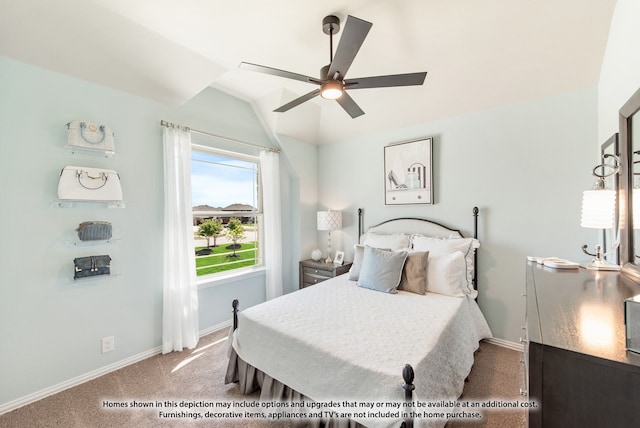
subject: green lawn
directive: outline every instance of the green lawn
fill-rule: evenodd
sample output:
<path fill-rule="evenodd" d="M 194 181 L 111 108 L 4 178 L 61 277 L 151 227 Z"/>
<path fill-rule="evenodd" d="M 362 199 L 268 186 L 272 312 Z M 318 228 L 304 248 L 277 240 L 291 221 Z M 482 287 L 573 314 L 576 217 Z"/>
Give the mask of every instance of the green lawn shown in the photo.
<path fill-rule="evenodd" d="M 204 256 L 196 256 L 196 268 L 197 276 L 207 275 L 247 266 L 251 266 L 256 264 L 256 242 L 242 243 L 236 251 L 237 257 L 233 258 L 228 256 L 233 254 L 233 250 L 225 248 L 231 244 L 223 244 L 216 247 L 210 247 L 213 251 L 212 255 Z M 195 250 L 196 251 L 207 247 L 196 247 Z"/>

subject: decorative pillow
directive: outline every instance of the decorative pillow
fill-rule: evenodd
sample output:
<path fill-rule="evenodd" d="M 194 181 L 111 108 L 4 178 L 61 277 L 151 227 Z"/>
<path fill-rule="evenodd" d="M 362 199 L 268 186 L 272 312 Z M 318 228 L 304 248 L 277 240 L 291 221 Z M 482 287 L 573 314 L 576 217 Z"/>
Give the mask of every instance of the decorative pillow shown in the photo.
<path fill-rule="evenodd" d="M 399 233 L 393 234 L 387 234 L 367 233 L 363 242 L 363 244 L 374 248 L 383 249 L 381 248 L 388 249 L 395 251 L 410 248 L 410 241 L 411 235 Z"/>
<path fill-rule="evenodd" d="M 364 251 L 364 245 L 356 244 L 354 247 L 354 256 L 352 265 L 349 271 L 349 280 L 356 281 L 359 279 Z"/>
<path fill-rule="evenodd" d="M 400 281 L 402 272 L 408 253 L 407 251 L 386 251 L 366 246 L 365 245 L 361 269 L 357 285 L 361 287 L 388 293 L 397 293 L 397 288 Z"/>
<path fill-rule="evenodd" d="M 462 297 L 466 295 L 465 272 L 465 265 L 464 254 L 459 250 L 449 254 L 430 254 L 427 263 L 427 278 L 426 291 L 451 296 Z"/>
<path fill-rule="evenodd" d="M 411 252 L 409 253 L 404 265 L 398 290 L 403 290 L 423 295 L 426 293 L 427 279 L 427 264 L 429 253 L 428 251 L 426 252 Z"/>
<path fill-rule="evenodd" d="M 456 251 L 460 251 L 465 255 L 466 271 L 466 286 L 472 291 L 473 276 L 474 272 L 474 252 L 480 245 L 479 241 L 473 238 L 457 238 L 447 239 L 431 237 L 419 235 L 412 235 L 413 251 L 429 251 L 431 256 L 438 254 L 450 254 Z"/>

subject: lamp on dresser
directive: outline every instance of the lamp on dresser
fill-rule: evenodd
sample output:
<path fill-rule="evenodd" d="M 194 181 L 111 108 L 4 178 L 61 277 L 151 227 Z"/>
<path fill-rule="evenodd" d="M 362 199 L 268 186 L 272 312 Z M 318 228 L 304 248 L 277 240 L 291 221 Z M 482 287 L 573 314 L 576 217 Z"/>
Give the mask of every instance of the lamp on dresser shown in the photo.
<path fill-rule="evenodd" d="M 593 270 L 620 270 L 620 266 L 609 262 L 603 258 L 618 248 L 619 244 L 619 240 L 616 215 L 616 198 L 617 190 L 608 189 L 604 179 L 619 173 L 619 161 L 617 156 L 609 154 L 603 154 L 602 159 L 603 163 L 595 167 L 592 173 L 596 178 L 592 189 L 583 192 L 581 222 L 581 226 L 586 228 L 605 229 L 613 229 L 616 240 L 611 250 L 604 254 L 601 245 L 595 245 L 595 253 L 587 252 L 587 245 L 582 245 L 582 249 L 585 254 L 595 257 L 588 264 L 584 265 L 585 268 Z M 614 164 L 609 164 L 605 163 L 607 158 L 613 158 Z M 609 168 L 611 172 L 607 174 L 605 171 Z M 597 172 L 598 168 L 602 170 L 602 174 Z"/>
<path fill-rule="evenodd" d="M 327 257 L 325 261 L 327 264 L 332 263 L 331 252 L 331 231 L 338 230 L 342 229 L 342 211 L 336 211 L 331 210 L 327 211 L 317 211 L 317 230 L 322 231 L 328 231 L 328 248 Z"/>

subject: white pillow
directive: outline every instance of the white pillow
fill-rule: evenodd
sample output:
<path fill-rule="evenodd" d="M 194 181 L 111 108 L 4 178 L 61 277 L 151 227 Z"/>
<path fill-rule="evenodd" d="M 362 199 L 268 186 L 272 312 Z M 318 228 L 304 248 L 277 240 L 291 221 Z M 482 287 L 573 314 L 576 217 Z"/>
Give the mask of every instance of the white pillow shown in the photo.
<path fill-rule="evenodd" d="M 359 279 L 360 272 L 362 264 L 362 261 L 364 253 L 364 245 L 356 244 L 354 246 L 354 256 L 352 265 L 349 271 L 349 280 L 356 281 Z"/>
<path fill-rule="evenodd" d="M 466 286 L 471 291 L 473 290 L 474 260 L 474 249 L 478 249 L 480 245 L 479 241 L 473 238 L 457 238 L 447 239 L 431 237 L 420 235 L 412 235 L 411 239 L 414 251 L 429 251 L 430 256 L 441 254 L 450 254 L 456 251 L 460 251 L 463 253 L 466 266 Z"/>
<path fill-rule="evenodd" d="M 363 244 L 378 249 L 389 249 L 393 251 L 407 249 L 410 247 L 410 235 L 401 233 L 392 234 L 388 234 L 366 233 Z"/>
<path fill-rule="evenodd" d="M 463 297 L 468 293 L 465 293 L 466 288 L 465 281 L 465 266 L 464 255 L 461 251 L 457 251 L 447 254 L 429 255 L 427 263 L 427 282 L 426 291 L 446 295 L 459 297 Z"/>

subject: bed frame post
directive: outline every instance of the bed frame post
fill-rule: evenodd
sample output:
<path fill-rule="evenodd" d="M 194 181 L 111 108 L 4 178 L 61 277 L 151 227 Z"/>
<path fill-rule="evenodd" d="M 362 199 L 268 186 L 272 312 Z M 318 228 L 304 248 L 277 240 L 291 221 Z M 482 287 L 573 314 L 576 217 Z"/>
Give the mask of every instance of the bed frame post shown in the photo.
<path fill-rule="evenodd" d="M 477 248 L 474 252 L 474 263 L 473 282 L 473 286 L 474 290 L 477 290 L 477 281 L 478 263 L 478 259 Z M 474 239 L 478 239 L 478 220 L 479 210 L 478 206 L 473 208 L 474 224 Z"/>
<path fill-rule="evenodd" d="M 412 397 L 415 386 L 413 383 L 414 379 L 414 370 L 410 364 L 405 364 L 402 370 L 402 374 L 404 381 L 402 387 L 405 391 L 405 402 L 412 402 Z M 413 418 L 409 418 L 404 419 L 403 426 L 405 428 L 413 428 Z M 408 407 L 409 412 L 413 410 L 413 407 Z"/>
<path fill-rule="evenodd" d="M 363 224 L 363 208 L 358 208 L 358 244 L 360 244 L 361 234 L 362 236 Z"/>
<path fill-rule="evenodd" d="M 233 313 L 233 329 L 234 331 L 237 329 L 238 323 L 238 309 L 239 303 L 238 299 L 234 299 L 232 303 Z"/>

